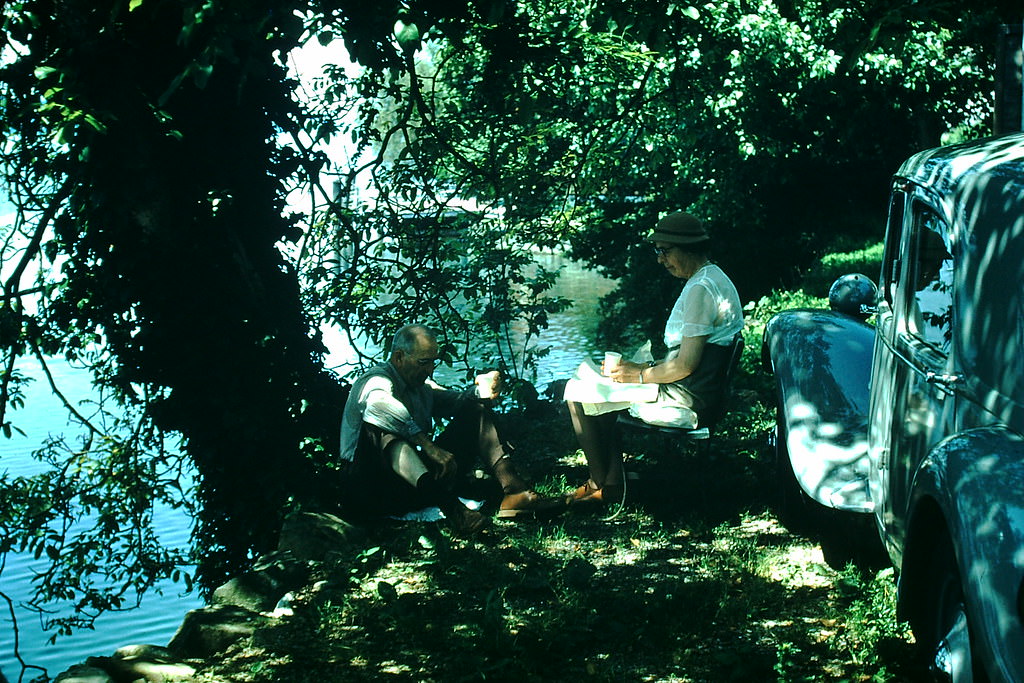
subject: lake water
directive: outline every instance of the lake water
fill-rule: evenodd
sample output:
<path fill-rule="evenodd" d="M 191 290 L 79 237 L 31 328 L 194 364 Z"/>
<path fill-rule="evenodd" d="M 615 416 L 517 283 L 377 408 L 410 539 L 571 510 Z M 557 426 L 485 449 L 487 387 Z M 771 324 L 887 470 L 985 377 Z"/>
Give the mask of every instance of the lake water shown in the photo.
<path fill-rule="evenodd" d="M 43 564 L 26 555 L 11 553 L 0 571 L 0 592 L 12 599 L 18 623 L 20 657 L 27 663 L 46 668 L 51 678 L 72 665 L 94 655 L 109 655 L 120 646 L 136 643 L 167 644 L 187 611 L 203 605 L 196 595 L 181 595 L 182 585 L 169 583 L 161 586 L 162 594 L 148 594 L 139 609 L 118 613 L 106 614 L 97 621 L 95 631 L 80 632 L 49 645 L 38 616 L 23 605 L 31 593 L 31 577 Z M 612 289 L 612 283 L 574 263 L 566 262 L 558 255 L 539 255 L 537 260 L 548 268 L 563 267 L 563 272 L 551 294 L 568 298 L 575 303 L 572 308 L 551 318 L 549 328 L 538 341 L 539 345 L 551 349 L 538 366 L 536 382 L 539 389 L 554 379 L 567 378 L 582 359 L 597 353 L 592 341 L 596 323 L 595 312 L 599 298 Z M 73 435 L 62 406 L 49 392 L 45 381 L 37 381 L 29 389 L 25 409 L 14 413 L 13 420 L 27 434 L 7 440 L 0 436 L 0 471 L 6 470 L 13 475 L 26 475 L 38 470 L 39 465 L 30 455 L 52 434 Z M 22 670 L 14 655 L 13 625 L 6 605 L 0 602 L 0 671 L 13 683 L 19 680 Z M 57 383 L 74 403 L 88 399 L 91 394 L 87 373 L 56 362 L 52 367 Z M 165 543 L 183 547 L 188 542 L 191 520 L 181 512 L 166 510 L 159 514 L 159 528 Z M 345 348 L 340 337 L 326 337 L 330 351 L 327 367 L 345 364 Z M 26 363 L 21 371 L 36 376 L 40 374 L 34 363 Z M 39 670 L 27 669 L 22 680 L 27 681 L 40 674 Z M 444 380 L 443 368 L 439 368 L 439 379 Z"/>
<path fill-rule="evenodd" d="M 13 601 L 19 636 L 18 651 L 24 661 L 47 669 L 51 677 L 89 655 L 108 655 L 122 645 L 134 642 L 166 644 L 186 611 L 201 605 L 197 596 L 178 595 L 182 585 L 168 584 L 160 587 L 165 593 L 147 595 L 142 609 L 106 615 L 97 620 L 97 631 L 84 631 L 60 638 L 54 646 L 46 643 L 50 634 L 44 631 L 38 614 L 23 605 L 30 597 L 32 576 L 47 565 L 44 561 L 35 560 L 30 554 L 10 553 L 0 576 L 0 590 Z M 35 379 L 26 390 L 26 408 L 12 413 L 11 419 L 25 434 L 6 439 L 0 437 L 0 468 L 15 476 L 27 476 L 40 472 L 43 466 L 30 456 L 51 435 L 63 434 L 69 437 L 80 433 L 79 428 L 68 423 L 64 406 L 51 394 L 37 362 L 27 362 L 18 366 L 23 373 Z M 88 415 L 88 406 L 83 404 L 92 394 L 88 374 L 61 361 L 49 364 L 56 385 L 61 388 L 71 403 Z M 0 602 L 0 668 L 12 683 L 18 679 L 21 669 L 14 655 L 14 629 L 9 610 Z M 178 511 L 157 510 L 155 517 L 163 542 L 169 546 L 186 547 L 190 531 L 190 520 Z M 29 680 L 40 673 L 36 670 L 26 670 L 25 680 Z"/>
<path fill-rule="evenodd" d="M 528 345 L 533 351 L 542 349 L 547 351 L 536 367 L 536 376 L 529 372 L 522 377 L 534 383 L 542 391 L 551 381 L 568 377 L 586 355 L 593 356 L 597 353 L 593 340 L 597 325 L 596 315 L 599 299 L 613 289 L 612 282 L 557 254 L 540 253 L 535 256 L 535 262 L 550 270 L 560 270 L 561 274 L 554 287 L 548 292 L 549 296 L 566 298 L 573 302 L 573 306 L 566 311 L 550 317 L 549 326 L 539 338 L 529 340 Z M 328 350 L 325 365 L 343 376 L 349 376 L 358 370 L 354 360 L 358 357 L 346 333 L 330 326 L 324 326 L 321 331 Z M 463 368 L 440 366 L 435 372 L 435 379 L 446 387 L 465 383 Z M 521 365 L 523 334 L 513 326 L 511 337 L 517 366 Z M 357 340 L 360 349 L 366 354 L 379 352 L 379 348 L 367 341 Z"/>

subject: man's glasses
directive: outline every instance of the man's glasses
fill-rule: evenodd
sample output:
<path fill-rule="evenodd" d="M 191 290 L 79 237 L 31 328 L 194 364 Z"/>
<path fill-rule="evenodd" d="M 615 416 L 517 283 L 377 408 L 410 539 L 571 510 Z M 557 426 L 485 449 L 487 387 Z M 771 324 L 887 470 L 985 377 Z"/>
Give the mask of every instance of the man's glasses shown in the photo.
<path fill-rule="evenodd" d="M 675 246 L 669 246 L 665 247 L 655 246 L 654 250 L 657 256 L 663 256 L 670 252 Z"/>
<path fill-rule="evenodd" d="M 424 367 L 429 367 L 436 368 L 440 361 L 441 360 L 436 358 L 432 359 L 426 358 L 424 359 L 417 359 L 416 361 L 419 366 Z"/>

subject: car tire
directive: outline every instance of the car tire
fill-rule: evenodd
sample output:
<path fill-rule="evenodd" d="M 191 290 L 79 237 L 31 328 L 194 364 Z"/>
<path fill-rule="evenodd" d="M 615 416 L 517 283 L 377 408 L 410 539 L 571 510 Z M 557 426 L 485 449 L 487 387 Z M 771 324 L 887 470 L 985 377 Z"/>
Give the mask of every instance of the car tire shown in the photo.
<path fill-rule="evenodd" d="M 933 545 L 930 558 L 927 589 L 920 596 L 911 625 L 917 640 L 921 662 L 933 681 L 947 683 L 987 683 L 988 679 L 979 663 L 975 660 L 974 650 L 960 575 L 951 543 L 947 537 Z"/>
<path fill-rule="evenodd" d="M 775 427 L 769 438 L 773 449 L 776 479 L 777 505 L 777 512 L 779 519 L 786 528 L 792 532 L 803 535 L 808 535 L 814 531 L 814 526 L 811 522 L 809 511 L 810 500 L 799 485 L 792 467 L 787 446 L 787 434 L 781 409 L 777 409 Z"/>
<path fill-rule="evenodd" d="M 791 532 L 814 540 L 820 545 L 826 564 L 837 570 L 841 570 L 851 563 L 865 570 L 876 570 L 889 566 L 889 559 L 880 541 L 874 519 L 871 515 L 835 510 L 815 501 L 801 487 L 794 472 L 787 447 L 787 432 L 781 410 L 777 410 L 775 428 L 770 439 L 774 448 L 777 501 L 776 513 L 781 523 Z"/>

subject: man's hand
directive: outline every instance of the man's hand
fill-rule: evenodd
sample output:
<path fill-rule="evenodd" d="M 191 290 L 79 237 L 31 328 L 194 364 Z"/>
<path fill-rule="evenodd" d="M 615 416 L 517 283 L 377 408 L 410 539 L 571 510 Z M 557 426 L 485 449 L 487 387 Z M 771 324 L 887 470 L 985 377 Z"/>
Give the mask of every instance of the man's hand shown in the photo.
<path fill-rule="evenodd" d="M 496 400 L 502 390 L 503 380 L 502 375 L 499 371 L 496 370 L 477 375 L 475 379 L 476 391 L 477 397 L 484 402 L 488 402 Z"/>
<path fill-rule="evenodd" d="M 454 477 L 457 471 L 457 464 L 453 454 L 437 446 L 432 442 L 425 439 L 423 444 L 421 444 L 423 452 L 429 461 L 428 466 L 432 463 L 437 467 L 433 477 L 438 480 L 446 480 Z M 435 466 L 429 469 L 435 470 Z"/>

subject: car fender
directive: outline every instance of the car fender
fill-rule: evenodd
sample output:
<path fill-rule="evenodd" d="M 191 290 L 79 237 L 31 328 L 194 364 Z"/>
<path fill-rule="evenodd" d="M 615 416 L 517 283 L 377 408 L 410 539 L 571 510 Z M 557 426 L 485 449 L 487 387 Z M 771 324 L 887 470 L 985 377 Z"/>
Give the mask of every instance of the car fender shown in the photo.
<path fill-rule="evenodd" d="M 763 359 L 775 376 L 778 393 L 780 429 L 795 477 L 801 488 L 812 499 L 829 507 L 860 512 L 871 512 L 873 508 L 868 490 L 867 425 L 870 371 L 875 329 L 858 318 L 831 310 L 793 309 L 776 314 L 766 325 L 762 349 Z"/>
<path fill-rule="evenodd" d="M 901 610 L 914 609 L 915 601 L 928 600 L 929 596 L 915 593 L 916 586 L 925 585 L 927 547 L 939 538 L 938 534 L 947 533 L 953 546 L 968 606 L 968 619 L 977 648 L 985 653 L 981 660 L 993 663 L 989 675 L 993 681 L 1024 681 L 1024 628 L 1022 610 L 1024 579 L 1024 439 L 1007 429 L 993 427 L 969 430 L 946 438 L 934 447 L 914 475 L 907 539 L 902 553 L 899 590 Z"/>

